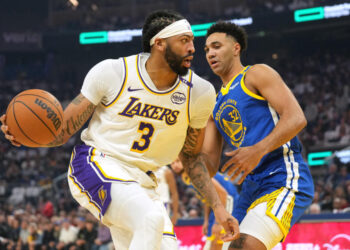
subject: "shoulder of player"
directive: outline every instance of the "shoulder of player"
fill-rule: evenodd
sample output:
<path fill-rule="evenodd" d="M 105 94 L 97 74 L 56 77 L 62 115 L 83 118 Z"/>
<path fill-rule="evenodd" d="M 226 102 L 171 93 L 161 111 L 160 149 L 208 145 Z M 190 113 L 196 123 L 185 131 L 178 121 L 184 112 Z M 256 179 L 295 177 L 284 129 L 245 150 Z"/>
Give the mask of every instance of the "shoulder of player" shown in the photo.
<path fill-rule="evenodd" d="M 122 57 L 117 59 L 106 59 L 100 62 L 93 66 L 89 73 L 94 75 L 95 76 L 103 79 L 107 77 L 114 77 L 117 73 L 118 75 L 121 74 L 124 70 L 124 65 Z"/>
<path fill-rule="evenodd" d="M 256 64 L 252 66 L 251 66 L 246 73 L 245 78 L 245 83 L 256 87 L 261 85 L 265 83 L 269 83 L 274 77 L 279 76 L 277 72 L 273 68 L 266 64 Z"/>
<path fill-rule="evenodd" d="M 206 93 L 212 94 L 216 96 L 215 92 L 215 88 L 214 87 L 210 82 L 203 78 L 199 76 L 193 72 L 192 80 L 193 88 L 193 92 L 198 92 L 203 93 L 208 92 Z"/>

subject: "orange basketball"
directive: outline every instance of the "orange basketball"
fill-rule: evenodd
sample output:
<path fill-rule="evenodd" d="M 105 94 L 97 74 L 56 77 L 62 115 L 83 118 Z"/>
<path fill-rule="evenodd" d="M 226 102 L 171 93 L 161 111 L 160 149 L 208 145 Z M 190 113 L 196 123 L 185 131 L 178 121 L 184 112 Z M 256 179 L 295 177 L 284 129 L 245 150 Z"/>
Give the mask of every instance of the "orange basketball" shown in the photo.
<path fill-rule="evenodd" d="M 16 141 L 28 147 L 42 147 L 55 140 L 60 133 L 61 133 L 63 121 L 63 110 L 59 101 L 50 93 L 39 89 L 32 89 L 21 92 L 13 98 L 8 106 L 6 113 L 6 122 L 10 134 L 14 136 Z"/>

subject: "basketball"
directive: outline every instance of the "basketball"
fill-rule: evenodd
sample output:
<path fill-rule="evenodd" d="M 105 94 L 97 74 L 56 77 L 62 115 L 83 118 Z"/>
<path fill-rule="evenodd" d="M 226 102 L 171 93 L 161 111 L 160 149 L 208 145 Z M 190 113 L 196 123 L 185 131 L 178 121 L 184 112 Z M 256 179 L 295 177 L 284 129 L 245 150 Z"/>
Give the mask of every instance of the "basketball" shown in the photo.
<path fill-rule="evenodd" d="M 55 140 L 60 133 L 61 133 L 63 120 L 63 110 L 61 104 L 53 95 L 46 91 L 38 89 L 31 89 L 22 92 L 13 98 L 7 108 L 6 115 L 6 122 L 10 134 L 14 136 L 16 141 L 28 147 L 42 147 Z"/>

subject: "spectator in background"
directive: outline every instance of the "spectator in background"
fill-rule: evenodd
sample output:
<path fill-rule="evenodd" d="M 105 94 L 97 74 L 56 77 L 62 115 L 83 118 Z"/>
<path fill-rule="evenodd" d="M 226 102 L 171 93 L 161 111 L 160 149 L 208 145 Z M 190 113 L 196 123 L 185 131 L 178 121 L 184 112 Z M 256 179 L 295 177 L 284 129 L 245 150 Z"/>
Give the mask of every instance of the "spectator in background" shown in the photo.
<path fill-rule="evenodd" d="M 333 212 L 337 213 L 339 212 L 343 212 L 343 209 L 347 208 L 349 205 L 346 199 L 346 195 L 345 191 L 344 186 L 340 184 L 335 189 L 333 199 Z"/>
<path fill-rule="evenodd" d="M 54 207 L 52 202 L 48 200 L 44 203 L 44 205 L 42 210 L 42 214 L 48 218 L 51 218 L 53 216 L 54 212 Z"/>
<path fill-rule="evenodd" d="M 0 247 L 3 248 L 9 244 L 10 229 L 9 226 L 6 221 L 6 217 L 4 213 L 1 213 L 0 216 Z"/>
<path fill-rule="evenodd" d="M 335 187 L 337 183 L 341 182 L 340 181 L 340 177 L 338 171 L 338 167 L 336 163 L 330 163 L 328 173 L 325 179 L 325 183 L 328 184 L 329 182 L 332 186 L 331 188 Z"/>
<path fill-rule="evenodd" d="M 312 214 L 320 214 L 321 210 L 321 208 L 319 204 L 317 203 L 312 203 L 309 208 L 309 213 Z"/>
<path fill-rule="evenodd" d="M 18 219 L 14 216 L 12 216 L 13 218 L 9 224 L 10 228 L 9 233 L 9 238 L 11 242 L 10 246 L 11 245 L 15 245 L 16 241 L 17 243 L 19 239 L 20 228 L 20 224 Z"/>
<path fill-rule="evenodd" d="M 20 247 L 25 248 L 28 246 L 28 238 L 29 234 L 28 223 L 26 219 L 23 219 L 21 223 L 21 225 L 19 237 L 19 243 Z"/>
<path fill-rule="evenodd" d="M 346 198 L 348 203 L 350 204 L 350 181 L 347 181 L 345 188 L 346 190 Z"/>
<path fill-rule="evenodd" d="M 29 233 L 27 241 L 28 241 L 28 246 L 29 250 L 34 250 L 38 248 L 41 245 L 42 241 L 42 232 L 39 231 L 36 223 L 33 222 L 29 224 L 28 231 Z"/>
<path fill-rule="evenodd" d="M 344 166 L 341 166 L 340 169 L 339 184 L 343 185 L 345 187 L 347 182 L 350 181 L 350 174 L 348 172 L 348 168 L 345 164 Z"/>
<path fill-rule="evenodd" d="M 44 224 L 44 229 L 42 239 L 42 250 L 49 250 L 54 249 L 55 245 L 56 241 L 57 243 L 57 239 L 55 236 L 54 226 L 52 222 L 48 221 Z"/>
<path fill-rule="evenodd" d="M 90 250 L 92 247 L 97 236 L 97 231 L 95 227 L 94 222 L 90 220 L 87 220 L 85 224 L 84 222 L 84 227 L 79 230 L 76 242 L 77 248 L 79 250 Z"/>
<path fill-rule="evenodd" d="M 332 211 L 332 207 L 333 193 L 333 184 L 330 182 L 326 182 L 324 186 L 323 191 L 321 197 L 321 203 L 320 201 L 321 208 L 323 211 L 330 212 Z"/>
<path fill-rule="evenodd" d="M 59 242 L 57 245 L 57 249 L 65 249 L 63 248 L 69 249 L 70 246 L 73 246 L 77 239 L 78 231 L 78 230 L 75 226 L 71 225 L 69 221 L 66 219 L 65 219 L 62 224 L 62 226 L 60 230 L 59 238 Z"/>
<path fill-rule="evenodd" d="M 198 219 L 199 217 L 198 210 L 194 208 L 193 208 L 189 210 L 188 217 L 190 219 Z"/>
<path fill-rule="evenodd" d="M 108 250 L 109 248 L 109 246 L 112 242 L 111 236 L 109 228 L 104 225 L 101 223 L 99 223 L 97 234 L 97 238 L 95 239 L 94 244 L 92 247 L 92 250 Z"/>

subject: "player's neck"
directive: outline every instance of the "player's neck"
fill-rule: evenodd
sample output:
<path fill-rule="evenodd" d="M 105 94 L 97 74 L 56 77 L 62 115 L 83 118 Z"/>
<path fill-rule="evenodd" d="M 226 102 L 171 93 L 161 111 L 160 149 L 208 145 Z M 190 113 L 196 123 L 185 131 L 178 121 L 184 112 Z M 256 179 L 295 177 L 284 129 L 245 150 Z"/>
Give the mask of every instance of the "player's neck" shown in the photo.
<path fill-rule="evenodd" d="M 220 77 L 222 81 L 223 85 L 223 87 L 227 87 L 225 86 L 238 74 L 244 69 L 244 66 L 242 65 L 240 61 L 235 64 L 234 64 L 223 74 Z"/>
<path fill-rule="evenodd" d="M 145 67 L 149 76 L 154 84 L 158 90 L 165 90 L 171 88 L 175 83 L 178 76 L 175 72 L 173 72 L 166 61 L 161 59 L 162 58 L 156 58 L 151 56 L 147 59 Z"/>

